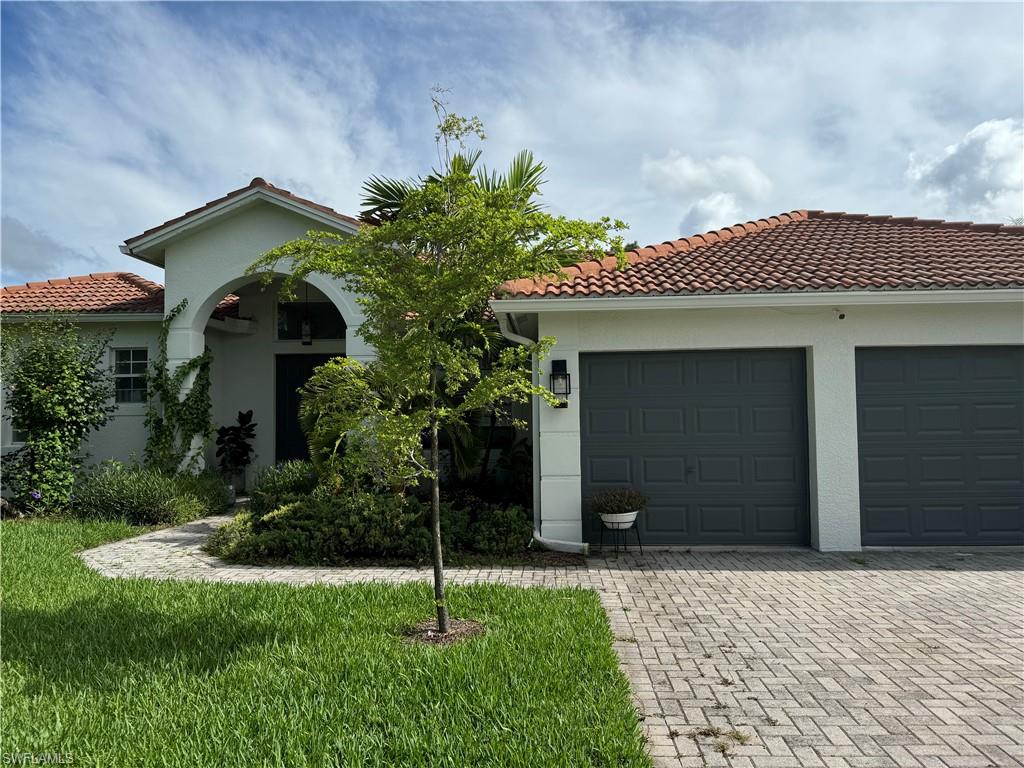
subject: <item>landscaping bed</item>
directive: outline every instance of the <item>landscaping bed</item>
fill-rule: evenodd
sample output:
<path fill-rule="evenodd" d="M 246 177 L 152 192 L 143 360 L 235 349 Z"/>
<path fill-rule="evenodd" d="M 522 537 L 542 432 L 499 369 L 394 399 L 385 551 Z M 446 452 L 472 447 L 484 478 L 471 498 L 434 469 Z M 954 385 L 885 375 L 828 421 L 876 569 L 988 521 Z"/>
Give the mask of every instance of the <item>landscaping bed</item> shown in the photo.
<path fill-rule="evenodd" d="M 427 584 L 294 587 L 274 584 L 239 585 L 106 579 L 86 569 L 73 552 L 140 531 L 118 522 L 43 521 L 3 522 L 3 602 L 0 752 L 71 753 L 76 764 L 112 766 L 210 765 L 525 766 L 649 766 L 635 711 L 611 646 L 611 635 L 596 593 L 578 589 L 555 590 L 488 585 L 449 587 L 452 617 L 480 622 L 485 631 L 445 647 L 409 642 L 408 630 L 429 618 L 430 588 Z"/>
<path fill-rule="evenodd" d="M 248 509 L 217 530 L 203 549 L 231 563 L 262 565 L 427 565 L 431 559 L 430 506 L 412 493 L 354 490 L 350 484 L 336 476 L 322 476 L 307 462 L 290 462 L 262 471 L 253 488 Z M 459 494 L 441 503 L 441 530 L 446 565 L 533 565 L 572 566 L 586 563 L 581 555 L 541 551 L 532 547 L 532 518 L 527 510 L 517 505 L 488 504 L 473 495 Z"/>

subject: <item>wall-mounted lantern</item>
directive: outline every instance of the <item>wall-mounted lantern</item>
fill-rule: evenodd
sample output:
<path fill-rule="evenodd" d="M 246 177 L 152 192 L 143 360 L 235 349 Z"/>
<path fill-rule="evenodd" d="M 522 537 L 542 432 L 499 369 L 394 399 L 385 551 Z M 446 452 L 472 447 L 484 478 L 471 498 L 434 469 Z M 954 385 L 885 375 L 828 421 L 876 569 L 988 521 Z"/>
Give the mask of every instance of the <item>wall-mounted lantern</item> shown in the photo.
<path fill-rule="evenodd" d="M 564 408 L 568 407 L 568 400 L 571 393 L 571 380 L 570 375 L 567 371 L 567 364 L 565 359 L 551 360 L 550 390 L 559 400 L 558 408 Z"/>

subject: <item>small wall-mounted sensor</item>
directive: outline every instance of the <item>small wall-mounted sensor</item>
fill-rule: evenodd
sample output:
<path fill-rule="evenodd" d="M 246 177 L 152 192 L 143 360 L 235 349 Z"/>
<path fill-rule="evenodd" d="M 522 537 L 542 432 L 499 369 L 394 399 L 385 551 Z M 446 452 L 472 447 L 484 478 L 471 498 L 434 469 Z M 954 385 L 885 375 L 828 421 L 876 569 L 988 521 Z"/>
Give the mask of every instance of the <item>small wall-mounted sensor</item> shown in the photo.
<path fill-rule="evenodd" d="M 833 313 L 836 320 L 843 320 L 847 317 L 845 313 L 838 309 L 833 309 Z"/>

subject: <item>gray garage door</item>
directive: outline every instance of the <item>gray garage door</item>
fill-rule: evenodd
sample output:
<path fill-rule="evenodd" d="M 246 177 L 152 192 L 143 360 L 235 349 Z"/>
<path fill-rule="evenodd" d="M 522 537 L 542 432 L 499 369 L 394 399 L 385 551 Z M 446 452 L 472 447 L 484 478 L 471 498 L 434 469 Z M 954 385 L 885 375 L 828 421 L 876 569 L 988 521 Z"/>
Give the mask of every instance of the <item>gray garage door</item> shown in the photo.
<path fill-rule="evenodd" d="M 589 513 L 589 497 L 601 490 L 632 485 L 649 495 L 652 501 L 639 523 L 644 543 L 664 545 L 711 544 L 755 544 L 806 545 L 809 539 L 805 375 L 803 350 L 768 350 L 666 353 L 581 354 L 581 448 L 585 533 L 590 541 L 597 541 L 601 525 Z"/>
<path fill-rule="evenodd" d="M 1024 347 L 940 347 L 930 348 L 860 349 L 857 353 L 857 373 L 862 543 L 868 545 L 1024 544 L 1024 455 Z"/>

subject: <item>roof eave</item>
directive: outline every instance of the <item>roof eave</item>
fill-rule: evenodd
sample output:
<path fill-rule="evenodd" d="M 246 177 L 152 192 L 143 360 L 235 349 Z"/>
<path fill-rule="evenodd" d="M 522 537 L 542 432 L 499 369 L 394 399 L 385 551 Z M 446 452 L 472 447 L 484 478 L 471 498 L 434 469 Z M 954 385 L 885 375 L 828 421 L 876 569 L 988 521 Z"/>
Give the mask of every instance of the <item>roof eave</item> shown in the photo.
<path fill-rule="evenodd" d="M 236 212 L 259 201 L 265 201 L 296 213 L 333 229 L 352 234 L 358 232 L 358 226 L 344 219 L 335 217 L 305 205 L 296 200 L 281 196 L 264 187 L 253 187 L 218 204 L 198 211 L 184 219 L 162 227 L 152 233 L 127 239 L 120 247 L 122 253 L 159 267 L 164 267 L 164 250 L 168 243 L 200 227 L 206 226 L 216 219 Z"/>
<path fill-rule="evenodd" d="M 17 323 L 28 322 L 56 314 L 71 316 L 79 323 L 110 323 L 133 322 L 162 322 L 164 318 L 163 312 L 136 312 L 128 311 L 96 312 L 67 311 L 54 310 L 41 312 L 13 312 L 0 314 L 0 321 Z"/>
<path fill-rule="evenodd" d="M 815 291 L 767 293 L 699 294 L 529 297 L 494 299 L 489 302 L 494 313 L 513 313 L 663 309 L 745 308 L 788 306 L 793 307 L 916 304 L 989 303 L 1024 302 L 1024 288 L 936 289 L 923 290 Z"/>

